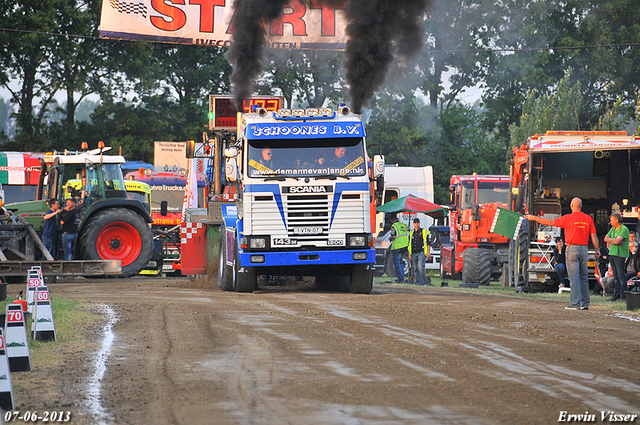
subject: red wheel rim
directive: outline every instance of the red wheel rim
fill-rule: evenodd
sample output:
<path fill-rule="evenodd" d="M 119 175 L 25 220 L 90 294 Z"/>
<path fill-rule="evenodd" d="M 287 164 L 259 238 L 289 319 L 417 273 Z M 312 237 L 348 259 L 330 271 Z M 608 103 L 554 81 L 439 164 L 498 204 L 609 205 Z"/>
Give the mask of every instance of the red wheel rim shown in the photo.
<path fill-rule="evenodd" d="M 102 259 L 111 259 L 120 260 L 122 268 L 134 262 L 140 254 L 142 243 L 141 237 L 133 226 L 124 222 L 113 222 L 103 228 L 98 235 L 96 243 L 97 251 L 99 255 Z"/>

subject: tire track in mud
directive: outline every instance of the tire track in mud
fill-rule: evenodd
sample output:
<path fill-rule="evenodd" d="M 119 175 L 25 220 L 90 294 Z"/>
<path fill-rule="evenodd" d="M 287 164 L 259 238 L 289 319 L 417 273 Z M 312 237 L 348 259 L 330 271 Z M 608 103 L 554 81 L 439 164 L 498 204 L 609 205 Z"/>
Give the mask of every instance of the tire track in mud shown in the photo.
<path fill-rule="evenodd" d="M 108 405 L 119 423 L 136 424 L 210 423 L 243 424 L 301 423 L 310 425 L 335 423 L 412 424 L 556 423 L 560 409 L 578 414 L 604 406 L 622 413 L 633 413 L 640 375 L 621 356 L 639 352 L 640 331 L 636 323 L 610 316 L 594 308 L 586 312 L 565 312 L 559 302 L 443 291 L 377 288 L 371 296 L 303 291 L 259 291 L 253 294 L 234 294 L 211 289 L 156 287 L 154 281 L 116 282 L 114 289 L 91 295 L 84 287 L 69 288 L 69 296 L 109 302 L 122 319 L 115 328 L 119 346 L 109 362 L 104 384 Z"/>

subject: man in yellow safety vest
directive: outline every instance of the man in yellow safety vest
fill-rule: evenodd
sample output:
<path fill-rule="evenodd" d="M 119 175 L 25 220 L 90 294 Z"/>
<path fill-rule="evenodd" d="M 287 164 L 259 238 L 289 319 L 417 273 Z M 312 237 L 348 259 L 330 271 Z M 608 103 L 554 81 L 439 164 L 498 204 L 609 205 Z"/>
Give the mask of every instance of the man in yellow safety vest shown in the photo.
<path fill-rule="evenodd" d="M 394 267 L 397 279 L 396 283 L 404 283 L 404 269 L 402 259 L 404 253 L 407 252 L 409 243 L 408 229 L 406 225 L 399 221 L 396 215 L 391 217 L 392 222 L 390 239 L 392 242 L 391 247 L 391 251 L 393 255 L 394 263 Z"/>
<path fill-rule="evenodd" d="M 415 284 L 420 285 L 432 286 L 430 279 L 425 272 L 425 262 L 427 258 L 430 259 L 428 239 L 430 232 L 420 227 L 420 219 L 415 217 L 413 221 L 414 227 L 409 236 L 410 242 L 408 246 L 409 256 L 412 266 Z"/>

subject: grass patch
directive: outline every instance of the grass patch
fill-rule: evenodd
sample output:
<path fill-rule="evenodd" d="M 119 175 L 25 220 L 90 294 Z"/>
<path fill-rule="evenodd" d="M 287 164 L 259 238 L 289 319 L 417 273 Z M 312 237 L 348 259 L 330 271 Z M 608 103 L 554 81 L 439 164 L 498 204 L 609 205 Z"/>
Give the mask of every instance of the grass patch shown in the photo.
<path fill-rule="evenodd" d="M 508 287 L 504 287 L 497 281 L 492 281 L 489 286 L 480 286 L 477 288 L 470 288 L 460 287 L 463 281 L 449 278 L 443 280 L 448 281 L 448 286 L 444 287 L 440 287 L 442 280 L 437 272 L 430 271 L 426 273 L 431 277 L 431 283 L 441 290 L 449 291 L 483 293 L 481 294 L 509 296 L 521 298 L 540 299 L 555 301 L 564 303 L 568 305 L 570 302 L 570 292 L 565 292 L 558 294 L 557 292 L 521 293 L 516 293 L 515 288 Z M 627 311 L 625 301 L 608 301 L 608 297 L 604 297 L 600 295 L 591 295 L 591 305 L 617 312 L 623 311 L 633 314 L 640 314 L 640 310 L 636 310 L 632 312 Z M 374 284 L 388 285 L 400 287 L 407 287 L 418 288 L 418 286 L 408 283 L 401 284 L 395 283 L 396 279 L 383 275 L 383 277 L 374 277 Z"/>
<path fill-rule="evenodd" d="M 95 307 L 91 304 L 52 296 L 51 301 L 54 318 L 57 340 L 45 342 L 29 339 L 29 345 L 32 364 L 32 370 L 54 369 L 61 367 L 70 354 L 82 353 L 95 348 L 95 343 L 90 338 L 93 332 L 89 329 L 104 320 L 97 312 L 93 311 Z M 11 375 L 15 391 L 28 388 L 32 385 L 37 385 L 34 374 L 28 373 L 16 373 Z M 6 305 L 13 302 L 13 298 L 0 302 L 0 312 L 6 312 Z M 31 324 L 31 318 L 28 318 L 27 331 L 30 336 Z"/>

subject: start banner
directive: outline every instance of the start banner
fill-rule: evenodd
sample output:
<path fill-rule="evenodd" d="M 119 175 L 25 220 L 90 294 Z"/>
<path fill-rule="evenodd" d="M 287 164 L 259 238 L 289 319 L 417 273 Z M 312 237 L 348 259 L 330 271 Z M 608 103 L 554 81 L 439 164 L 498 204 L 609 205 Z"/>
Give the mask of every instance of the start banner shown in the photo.
<path fill-rule="evenodd" d="M 231 45 L 233 29 L 234 0 L 103 0 L 101 16 L 100 31 L 102 38 L 165 42 L 169 43 L 226 46 Z M 291 0 L 285 8 L 281 17 L 265 25 L 268 48 L 303 50 L 344 50 L 346 41 L 344 10 L 344 2 L 338 8 L 335 1 L 331 5 L 327 5 L 321 0 Z"/>

